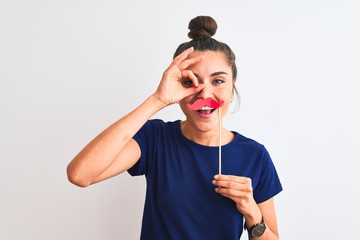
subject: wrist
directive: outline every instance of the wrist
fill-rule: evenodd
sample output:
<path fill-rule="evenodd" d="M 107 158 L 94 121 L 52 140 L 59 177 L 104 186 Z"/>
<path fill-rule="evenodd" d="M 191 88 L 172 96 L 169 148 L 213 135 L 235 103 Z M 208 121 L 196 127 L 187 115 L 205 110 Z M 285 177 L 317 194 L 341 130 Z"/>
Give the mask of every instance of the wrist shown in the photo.
<path fill-rule="evenodd" d="M 248 228 L 252 226 L 261 222 L 262 218 L 262 214 L 260 210 L 256 205 L 252 211 L 247 214 L 243 214 L 245 221 L 247 229 Z"/>
<path fill-rule="evenodd" d="M 163 101 L 155 94 L 155 93 L 151 95 L 148 99 L 151 103 L 152 104 L 158 108 L 158 110 L 160 110 L 166 107 L 169 104 L 167 104 Z"/>

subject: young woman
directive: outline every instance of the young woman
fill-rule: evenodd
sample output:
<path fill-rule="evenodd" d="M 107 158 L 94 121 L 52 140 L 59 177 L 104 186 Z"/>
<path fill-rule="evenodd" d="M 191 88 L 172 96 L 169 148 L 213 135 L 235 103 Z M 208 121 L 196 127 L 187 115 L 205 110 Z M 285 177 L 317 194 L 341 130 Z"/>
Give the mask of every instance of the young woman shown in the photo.
<path fill-rule="evenodd" d="M 134 110 L 107 128 L 88 144 L 69 164 L 67 170 L 69 180 L 78 186 L 85 187 L 127 171 L 132 175 L 145 175 L 147 183 L 146 196 L 142 226 L 141 239 L 225 239 L 239 239 L 244 228 L 248 230 L 249 238 L 262 239 L 278 239 L 278 230 L 273 197 L 281 191 L 282 187 L 271 159 L 264 146 L 233 131 L 229 131 L 221 126 L 221 120 L 226 114 L 236 89 L 235 85 L 237 70 L 235 63 L 235 56 L 229 46 L 212 38 L 218 28 L 215 20 L 207 16 L 200 16 L 191 20 L 189 24 L 190 31 L 188 35 L 192 40 L 181 44 L 175 52 L 173 61 L 165 71 L 156 91 Z M 165 122 L 161 120 L 149 120 L 155 113 L 174 103 L 178 103 L 187 118 L 183 121 Z M 221 162 L 218 161 L 221 149 Z M 221 163 L 221 174 L 218 172 Z"/>

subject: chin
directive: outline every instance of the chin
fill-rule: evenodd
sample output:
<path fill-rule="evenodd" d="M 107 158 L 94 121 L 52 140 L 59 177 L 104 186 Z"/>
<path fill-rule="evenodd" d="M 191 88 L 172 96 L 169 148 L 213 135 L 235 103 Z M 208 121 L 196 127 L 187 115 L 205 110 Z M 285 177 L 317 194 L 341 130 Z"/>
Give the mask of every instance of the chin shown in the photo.
<path fill-rule="evenodd" d="M 190 121 L 187 121 L 194 126 L 197 129 L 201 132 L 206 132 L 213 131 L 218 129 L 218 120 L 217 118 L 215 122 L 214 119 L 210 120 L 211 119 L 203 120 L 198 120 L 194 119 Z"/>

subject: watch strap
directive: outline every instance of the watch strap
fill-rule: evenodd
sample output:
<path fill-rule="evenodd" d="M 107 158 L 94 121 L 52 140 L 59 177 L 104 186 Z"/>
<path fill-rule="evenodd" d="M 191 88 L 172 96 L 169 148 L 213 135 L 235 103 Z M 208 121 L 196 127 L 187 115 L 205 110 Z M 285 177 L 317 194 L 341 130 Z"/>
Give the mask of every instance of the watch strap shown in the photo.
<path fill-rule="evenodd" d="M 259 237 L 265 232 L 266 228 L 265 221 L 264 223 L 264 218 L 262 217 L 261 223 L 258 223 L 254 225 L 249 228 L 246 227 L 246 221 L 244 224 L 244 229 L 248 231 L 248 233 L 249 239 Z"/>

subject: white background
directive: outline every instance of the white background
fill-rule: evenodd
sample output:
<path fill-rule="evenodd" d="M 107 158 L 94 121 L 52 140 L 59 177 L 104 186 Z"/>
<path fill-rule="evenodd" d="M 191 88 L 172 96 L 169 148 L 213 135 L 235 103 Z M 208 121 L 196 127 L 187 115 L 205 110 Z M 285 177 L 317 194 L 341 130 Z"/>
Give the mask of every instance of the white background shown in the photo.
<path fill-rule="evenodd" d="M 67 180 L 65 169 L 72 157 L 90 140 L 110 124 L 134 108 L 154 91 L 177 46 L 187 40 L 187 25 L 190 19 L 198 15 L 211 15 L 217 20 L 219 27 L 215 38 L 229 44 L 237 55 L 239 72 L 237 85 L 242 98 L 240 110 L 228 115 L 224 123 L 227 128 L 235 130 L 264 144 L 268 149 L 278 170 L 285 190 L 275 198 L 281 239 L 301 240 L 306 239 L 360 239 L 359 183 L 360 139 L 359 81 L 360 51 L 360 2 L 355 0 L 317 0 L 295 1 L 283 0 L 165 1 L 65 0 L 61 1 L 39 0 L 1 0 L 0 8 L 0 240 L 37 239 L 45 240 L 100 239 L 139 239 L 146 181 L 141 177 L 131 178 L 127 173 L 85 189 L 73 186 Z M 166 120 L 184 119 L 178 106 L 172 106 L 154 116 Z"/>

